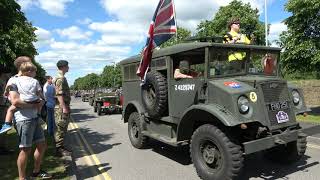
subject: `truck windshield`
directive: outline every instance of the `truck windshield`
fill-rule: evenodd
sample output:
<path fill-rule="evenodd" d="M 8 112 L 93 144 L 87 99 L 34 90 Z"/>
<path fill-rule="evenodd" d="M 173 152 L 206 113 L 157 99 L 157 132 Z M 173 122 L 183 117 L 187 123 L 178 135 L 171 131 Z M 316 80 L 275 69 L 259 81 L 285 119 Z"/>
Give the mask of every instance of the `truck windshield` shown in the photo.
<path fill-rule="evenodd" d="M 277 75 L 278 52 L 270 51 L 260 51 L 245 49 L 223 48 L 225 49 L 219 48 L 214 48 L 210 50 L 209 69 L 209 77 L 218 77 L 223 76 L 242 75 L 247 74 L 264 75 L 273 76 Z"/>

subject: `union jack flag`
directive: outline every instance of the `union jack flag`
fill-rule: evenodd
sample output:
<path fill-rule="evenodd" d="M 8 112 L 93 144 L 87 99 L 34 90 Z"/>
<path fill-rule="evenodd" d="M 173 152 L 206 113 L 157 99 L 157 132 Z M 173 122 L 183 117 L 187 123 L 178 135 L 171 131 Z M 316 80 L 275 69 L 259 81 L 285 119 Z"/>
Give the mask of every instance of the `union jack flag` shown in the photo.
<path fill-rule="evenodd" d="M 175 17 L 173 0 L 160 0 L 155 12 L 151 23 L 149 29 L 147 41 L 142 53 L 142 56 L 139 67 L 136 73 L 141 78 L 142 82 L 143 82 L 148 71 L 152 56 L 152 53 L 154 48 L 159 46 L 166 41 L 172 37 L 177 31 L 177 29 L 175 21 Z"/>

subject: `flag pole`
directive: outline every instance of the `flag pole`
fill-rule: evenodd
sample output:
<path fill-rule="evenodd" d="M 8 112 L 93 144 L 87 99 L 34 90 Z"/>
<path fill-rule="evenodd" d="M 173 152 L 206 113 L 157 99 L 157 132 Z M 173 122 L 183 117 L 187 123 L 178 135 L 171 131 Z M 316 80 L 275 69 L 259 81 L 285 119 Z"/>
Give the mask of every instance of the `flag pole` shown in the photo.
<path fill-rule="evenodd" d="M 265 45 L 268 46 L 268 29 L 267 14 L 267 0 L 265 0 L 265 6 L 264 4 L 265 10 Z"/>
<path fill-rule="evenodd" d="M 176 41 L 177 43 L 178 41 L 178 27 L 176 15 L 176 12 L 174 0 L 172 0 L 173 7 L 174 11 L 174 16 L 176 28 L 177 30 L 175 35 Z"/>

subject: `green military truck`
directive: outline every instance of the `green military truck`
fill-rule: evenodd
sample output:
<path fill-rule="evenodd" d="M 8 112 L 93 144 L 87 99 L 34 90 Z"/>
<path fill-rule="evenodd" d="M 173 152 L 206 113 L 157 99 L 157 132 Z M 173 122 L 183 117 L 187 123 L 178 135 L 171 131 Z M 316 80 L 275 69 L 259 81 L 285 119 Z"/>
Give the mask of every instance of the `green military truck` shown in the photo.
<path fill-rule="evenodd" d="M 110 94 L 104 96 L 98 101 L 97 102 L 97 113 L 99 116 L 103 113 L 110 114 L 108 115 L 115 113 L 121 113 L 122 111 L 122 106 L 119 105 L 120 100 L 118 96 L 114 93 L 110 93 Z"/>
<path fill-rule="evenodd" d="M 124 122 L 128 124 L 128 134 L 132 145 L 137 148 L 144 148 L 149 138 L 155 139 L 174 146 L 190 145 L 191 158 L 198 175 L 202 179 L 220 180 L 227 179 L 233 179 L 238 176 L 242 168 L 244 155 L 262 151 L 272 160 L 280 162 L 290 163 L 299 160 L 305 153 L 307 146 L 306 136 L 319 132 L 319 126 L 303 129 L 296 120 L 296 115 L 306 113 L 308 109 L 305 104 L 303 95 L 300 89 L 288 83 L 281 77 L 280 58 L 280 48 L 238 44 L 226 44 L 211 42 L 192 42 L 180 44 L 154 51 L 152 58 L 150 70 L 147 74 L 143 86 L 136 73 L 141 57 L 137 56 L 128 58 L 120 62 L 123 74 L 123 94 L 124 98 L 123 111 Z M 179 67 L 180 61 L 187 61 L 189 70 L 196 71 L 197 76 L 193 78 L 175 79 L 174 74 Z M 272 60 L 265 60 L 268 56 Z"/>

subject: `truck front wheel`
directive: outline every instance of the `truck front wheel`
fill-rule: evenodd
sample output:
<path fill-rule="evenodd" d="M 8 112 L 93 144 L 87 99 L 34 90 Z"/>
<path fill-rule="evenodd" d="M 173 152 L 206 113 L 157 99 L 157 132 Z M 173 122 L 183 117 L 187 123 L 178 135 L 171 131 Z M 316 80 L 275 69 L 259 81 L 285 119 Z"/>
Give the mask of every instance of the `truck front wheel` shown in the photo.
<path fill-rule="evenodd" d="M 135 147 L 139 149 L 141 149 L 145 147 L 147 143 L 147 137 L 142 134 L 142 126 L 139 113 L 137 112 L 132 112 L 129 117 L 128 122 L 128 133 L 131 144 Z"/>
<path fill-rule="evenodd" d="M 201 179 L 208 180 L 227 180 L 232 179 L 238 175 L 243 165 L 243 154 L 240 146 L 232 141 L 227 135 L 218 128 L 213 125 L 206 124 L 199 127 L 193 134 L 191 139 L 190 150 L 191 158 L 198 175 Z"/>
<path fill-rule="evenodd" d="M 305 153 L 307 145 L 307 141 L 305 137 L 300 137 L 302 138 L 298 138 L 297 141 L 290 142 L 285 145 L 280 145 L 276 147 L 270 149 L 266 151 L 266 156 L 269 160 L 280 163 L 285 164 L 287 164 L 295 162 L 301 159 Z"/>
<path fill-rule="evenodd" d="M 102 114 L 102 110 L 100 102 L 97 106 L 97 112 L 98 116 L 101 116 Z"/>

